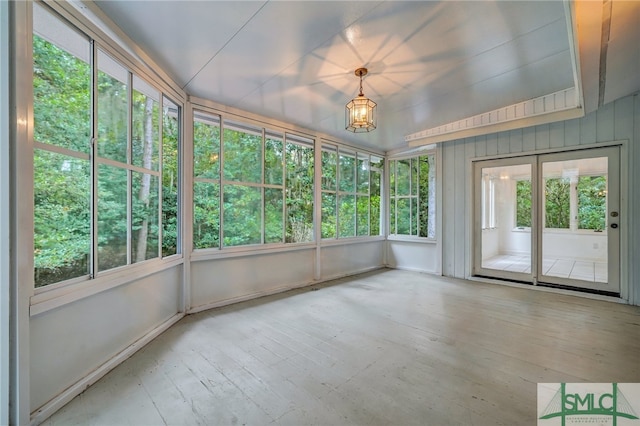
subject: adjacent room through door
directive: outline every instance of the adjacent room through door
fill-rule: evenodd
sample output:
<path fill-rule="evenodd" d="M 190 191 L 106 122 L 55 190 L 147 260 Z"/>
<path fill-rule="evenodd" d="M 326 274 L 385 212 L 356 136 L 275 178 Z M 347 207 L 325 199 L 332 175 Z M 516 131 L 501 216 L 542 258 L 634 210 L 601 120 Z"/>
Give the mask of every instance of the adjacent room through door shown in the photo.
<path fill-rule="evenodd" d="M 619 175 L 619 146 L 481 161 L 474 162 L 474 275 L 538 284 L 575 288 L 583 290 L 616 295 L 620 294 L 619 273 L 619 228 L 620 224 Z"/>

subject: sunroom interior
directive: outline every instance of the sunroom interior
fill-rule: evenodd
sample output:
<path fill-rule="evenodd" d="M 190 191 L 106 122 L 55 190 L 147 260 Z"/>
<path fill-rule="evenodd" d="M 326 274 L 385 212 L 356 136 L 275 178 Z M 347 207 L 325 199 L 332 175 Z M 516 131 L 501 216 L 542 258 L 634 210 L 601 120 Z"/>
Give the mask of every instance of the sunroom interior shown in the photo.
<path fill-rule="evenodd" d="M 640 97 L 640 3 L 622 1 L 382 2 L 128 2 L 74 1 L 0 2 L 2 70 L 1 180 L 2 224 L 1 310 L 2 390 L 0 424 L 39 424 L 187 315 L 385 268 L 465 280 L 471 285 L 490 283 L 607 301 L 611 306 L 640 305 L 640 185 Z M 378 105 L 377 129 L 359 134 L 345 130 L 345 105 L 357 95 L 359 81 L 353 70 L 368 67 L 362 91 Z M 515 163 L 529 157 L 527 168 Z"/>

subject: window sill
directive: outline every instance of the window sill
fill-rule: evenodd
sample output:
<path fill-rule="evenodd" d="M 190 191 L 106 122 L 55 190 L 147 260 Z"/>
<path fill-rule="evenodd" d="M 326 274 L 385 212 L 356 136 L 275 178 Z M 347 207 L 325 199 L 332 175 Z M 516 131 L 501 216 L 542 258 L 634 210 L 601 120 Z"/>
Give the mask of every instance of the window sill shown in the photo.
<path fill-rule="evenodd" d="M 425 244 L 437 244 L 437 240 L 434 238 L 420 237 L 416 236 L 394 235 L 389 235 L 387 239 L 389 241 L 394 241 L 409 242 Z"/>
<path fill-rule="evenodd" d="M 315 241 L 306 243 L 269 244 L 259 245 L 252 245 L 232 247 L 228 247 L 220 249 L 215 248 L 205 249 L 197 249 L 193 251 L 190 257 L 191 261 L 198 261 L 236 257 L 242 257 L 292 251 L 315 249 L 316 245 Z"/>

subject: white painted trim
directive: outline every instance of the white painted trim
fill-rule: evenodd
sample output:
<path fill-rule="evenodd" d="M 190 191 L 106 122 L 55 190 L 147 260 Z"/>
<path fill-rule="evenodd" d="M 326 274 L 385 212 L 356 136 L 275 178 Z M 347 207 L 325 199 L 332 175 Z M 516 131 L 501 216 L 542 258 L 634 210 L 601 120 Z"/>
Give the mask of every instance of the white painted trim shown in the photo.
<path fill-rule="evenodd" d="M 616 297 L 597 294 L 578 291 L 559 288 L 536 285 L 520 283 L 507 280 L 493 279 L 482 277 L 474 277 L 476 276 L 467 278 L 468 281 L 485 283 L 505 286 L 519 288 L 529 290 L 540 291 L 584 298 L 604 301 L 621 304 L 629 304 L 626 300 Z"/>
<path fill-rule="evenodd" d="M 10 279 L 11 275 L 10 260 L 10 248 L 11 228 L 10 209 L 3 207 L 0 211 L 0 425 L 9 424 L 10 330 Z M 10 189 L 11 171 L 10 150 L 9 113 L 10 108 L 9 103 L 10 81 L 9 83 L 10 44 L 9 3 L 1 0 L 0 5 L 0 206 L 11 206 Z"/>
<path fill-rule="evenodd" d="M 167 320 L 114 356 L 106 362 L 71 386 L 52 399 L 43 406 L 33 412 L 31 416 L 31 425 L 36 426 L 45 420 L 86 389 L 134 354 L 177 322 L 184 317 L 184 313 L 178 313 Z"/>
<path fill-rule="evenodd" d="M 236 119 L 242 120 L 248 124 L 252 123 L 267 127 L 272 130 L 279 130 L 296 134 L 313 139 L 318 139 L 323 143 L 328 143 L 350 148 L 359 152 L 376 155 L 384 157 L 384 152 L 361 146 L 351 144 L 341 140 L 337 141 L 334 137 L 289 123 L 252 113 L 236 108 L 217 103 L 209 100 L 200 98 L 193 96 L 189 96 L 188 101 L 192 103 L 193 108 L 220 115 L 224 118 L 230 118 L 227 116 L 235 116 Z"/>
<path fill-rule="evenodd" d="M 385 236 L 379 235 L 381 236 L 366 236 L 345 238 L 327 239 L 323 239 L 320 244 L 320 248 L 324 247 L 343 246 L 357 244 L 364 244 L 377 242 L 381 242 L 385 240 Z"/>
<path fill-rule="evenodd" d="M 436 238 L 431 238 L 415 236 L 397 234 L 391 234 L 387 237 L 387 241 L 394 242 L 406 242 L 420 244 L 427 244 L 432 245 L 438 242 Z"/>
<path fill-rule="evenodd" d="M 322 150 L 323 141 L 319 138 L 315 140 L 314 147 L 314 186 L 313 203 L 314 209 L 313 213 L 314 233 L 314 239 L 317 248 L 315 252 L 314 267 L 313 277 L 316 281 L 321 279 L 322 261 L 321 251 L 319 247 L 322 237 L 322 155 L 323 151 Z M 320 203 L 316 202 L 320 199 Z"/>
<path fill-rule="evenodd" d="M 390 269 L 402 270 L 427 274 L 437 276 L 442 276 L 441 272 L 436 271 L 436 272 L 429 270 L 414 267 L 400 266 L 385 266 Z"/>
<path fill-rule="evenodd" d="M 514 130 L 539 125 L 569 120 L 585 116 L 583 108 L 574 108 L 559 110 L 555 112 L 536 114 L 522 118 L 510 120 L 499 121 L 495 123 L 471 127 L 446 133 L 436 134 L 432 136 L 415 137 L 407 143 L 412 147 L 428 144 L 438 143 L 495 133 L 505 131 Z M 504 108 L 510 108 L 514 105 L 512 105 Z M 465 121 L 473 118 L 472 116 Z"/>
<path fill-rule="evenodd" d="M 191 306 L 191 266 L 193 251 L 193 148 L 193 123 L 194 111 L 191 103 L 187 102 L 183 108 L 180 126 L 181 132 L 181 136 L 179 148 L 180 158 L 180 164 L 178 190 L 181 209 L 179 212 L 179 220 L 181 232 L 179 250 L 183 255 L 185 259 L 182 276 L 181 295 L 182 299 L 180 304 L 182 312 L 188 312 Z"/>
<path fill-rule="evenodd" d="M 586 150 L 614 146 L 622 146 L 629 143 L 629 140 L 625 139 L 621 140 L 615 140 L 607 142 L 601 142 L 590 144 L 569 146 L 536 150 L 519 152 L 517 153 L 501 154 L 479 157 L 470 158 L 471 162 L 519 157 L 524 157 L 534 155 L 550 154 L 555 153 Z"/>
<path fill-rule="evenodd" d="M 521 102 L 466 118 L 454 122 L 448 123 L 408 135 L 404 138 L 406 142 L 452 134 L 467 130 L 471 130 L 506 123 L 518 121 L 531 118 L 579 108 L 574 88 L 572 87 L 553 93 Z"/>
<path fill-rule="evenodd" d="M 574 94 L 576 107 L 584 109 L 584 96 L 582 87 L 581 71 L 578 38 L 578 32 L 575 8 L 575 2 L 567 0 L 563 0 L 563 4 L 565 11 L 565 15 L 570 53 L 573 73 L 574 87 L 575 89 Z"/>
<path fill-rule="evenodd" d="M 10 364 L 11 377 L 10 387 L 11 409 L 9 421 L 13 424 L 28 424 L 30 414 L 30 336 L 29 299 L 32 295 L 34 286 L 33 233 L 33 195 L 33 123 L 32 34 L 32 3 L 26 1 L 10 2 L 10 29 L 12 38 L 11 65 L 10 79 L 12 92 L 10 109 L 12 164 L 11 209 L 11 225 L 14 233 L 11 242 L 11 290 L 14 294 L 11 298 L 11 323 L 12 342 Z"/>

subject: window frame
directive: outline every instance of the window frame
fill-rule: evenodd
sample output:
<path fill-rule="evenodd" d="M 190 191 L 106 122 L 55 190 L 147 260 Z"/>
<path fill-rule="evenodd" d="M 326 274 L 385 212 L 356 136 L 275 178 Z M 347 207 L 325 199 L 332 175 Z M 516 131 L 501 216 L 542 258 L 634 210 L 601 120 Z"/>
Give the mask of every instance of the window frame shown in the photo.
<path fill-rule="evenodd" d="M 388 175 L 386 181 L 388 189 L 387 194 L 388 205 L 387 222 L 387 239 L 394 240 L 420 241 L 434 243 L 438 240 L 439 227 L 438 223 L 440 199 L 439 190 L 440 171 L 439 162 L 439 151 L 434 147 L 430 146 L 426 149 L 415 153 L 402 154 L 387 157 L 386 164 Z M 415 194 L 411 193 L 414 180 L 412 171 L 413 161 L 417 162 L 419 171 L 420 159 L 425 157 L 429 159 L 429 168 L 434 167 L 432 179 L 428 178 L 429 182 L 429 191 L 427 195 L 427 202 L 435 202 L 434 206 L 429 205 L 429 214 L 435 221 L 432 228 L 433 235 L 427 236 L 420 236 L 420 215 L 415 219 L 416 233 L 404 234 L 392 233 L 392 231 L 397 232 L 397 198 L 409 200 L 410 216 L 409 227 L 413 228 L 413 223 L 411 210 L 414 200 L 419 213 L 420 197 L 420 181 L 419 172 L 416 179 L 418 187 Z M 409 194 L 398 195 L 397 163 L 409 160 Z M 431 227 L 427 220 L 427 233 Z M 391 221 L 395 220 L 395 224 Z"/>
<path fill-rule="evenodd" d="M 289 188 L 287 181 L 287 168 L 290 163 L 287 158 L 287 150 L 289 145 L 295 145 L 311 149 L 312 172 L 311 199 L 315 202 L 315 137 L 298 131 L 294 131 L 277 125 L 266 124 L 243 116 L 229 113 L 198 103 L 193 103 L 191 122 L 192 127 L 197 114 L 201 114 L 218 117 L 217 121 L 219 129 L 218 165 L 217 178 L 204 178 L 193 175 L 193 180 L 190 193 L 194 194 L 195 184 L 208 182 L 212 184 L 218 185 L 219 207 L 217 220 L 219 236 L 217 246 L 196 247 L 195 230 L 192 230 L 192 251 L 197 257 L 202 256 L 206 257 L 215 253 L 230 253 L 257 250 L 297 247 L 314 244 L 315 228 L 315 222 L 311 226 L 310 241 L 288 242 L 289 209 L 287 205 L 287 192 Z M 225 229 L 224 202 L 225 188 L 231 187 L 260 188 L 260 241 L 255 243 L 231 245 L 224 243 Z M 242 130 L 248 130 L 260 136 L 260 182 L 230 179 L 225 176 L 225 158 L 224 153 L 225 145 L 224 141 L 225 129 Z M 282 240 L 275 242 L 266 241 L 266 234 L 267 230 L 265 196 L 268 189 L 282 190 L 282 220 L 281 224 Z M 282 141 L 282 183 L 267 183 L 266 167 L 267 141 L 274 138 Z M 196 142 L 194 131 L 193 140 L 193 146 L 190 154 L 195 165 L 195 156 Z M 191 202 L 194 216 L 196 200 L 194 196 Z M 312 215 L 314 207 L 312 203 L 311 211 Z M 194 217 L 193 224 L 197 223 Z"/>
<path fill-rule="evenodd" d="M 157 180 L 157 212 L 153 225 L 157 225 L 157 256 L 120 266 L 98 271 L 97 266 L 97 199 L 98 195 L 96 171 L 98 165 L 110 163 L 98 158 L 96 146 L 97 134 L 97 96 L 92 96 L 90 107 L 90 134 L 88 138 L 89 148 L 87 153 L 76 152 L 63 147 L 34 140 L 32 131 L 29 143 L 30 160 L 32 166 L 37 150 L 89 161 L 92 175 L 90 179 L 90 248 L 88 254 L 90 265 L 86 274 L 37 286 L 32 272 L 31 315 L 36 315 L 49 309 L 103 290 L 117 286 L 149 273 L 149 263 L 158 264 L 160 271 L 183 262 L 183 255 L 179 243 L 175 254 L 163 255 L 162 175 L 163 167 L 163 103 L 166 98 L 178 108 L 177 150 L 176 165 L 179 171 L 182 167 L 182 155 L 183 129 L 181 118 L 183 114 L 185 96 L 181 90 L 168 84 L 134 57 L 116 44 L 100 30 L 85 23 L 83 19 L 66 10 L 71 7 L 65 4 L 49 4 L 34 2 L 26 7 L 41 8 L 41 13 L 86 40 L 89 46 L 89 60 L 87 64 L 90 70 L 90 91 L 96 93 L 98 68 L 97 59 L 99 49 L 127 70 L 131 80 L 137 79 L 157 92 L 157 123 L 154 127 L 157 137 L 157 161 L 155 171 L 127 163 L 127 174 L 131 174 L 133 170 L 155 176 Z M 33 70 L 33 36 L 38 31 L 35 24 L 29 29 L 25 45 L 30 53 L 23 64 Z M 182 179 L 177 182 L 178 195 L 176 217 L 177 242 L 181 240 L 182 226 L 182 210 L 180 204 Z M 72 56 L 78 57 L 63 47 L 64 40 L 48 41 L 55 46 L 66 51 Z M 32 105 L 35 98 L 23 96 L 20 101 Z M 29 180 L 24 179 L 24 185 L 34 186 L 33 175 Z M 36 237 L 33 229 L 28 236 L 32 242 Z M 34 76 L 31 72 L 27 78 L 33 86 Z M 131 179 L 126 190 L 131 196 Z M 30 264 L 35 273 L 35 266 L 33 258 Z M 128 218 L 127 225 L 129 231 L 132 224 Z M 128 247 L 126 256 L 131 257 L 131 252 Z M 29 209 L 33 217 L 36 211 Z M 129 133 L 127 144 L 131 144 Z"/>
<path fill-rule="evenodd" d="M 326 139 L 322 139 L 319 147 L 321 161 L 326 151 L 335 155 L 335 167 L 333 180 L 334 182 L 333 189 L 325 187 L 324 176 L 324 164 L 322 160 L 320 174 L 322 181 L 319 186 L 320 195 L 316 201 L 320 204 L 320 217 L 318 221 L 321 229 L 325 223 L 322 214 L 325 205 L 323 201 L 325 196 L 333 196 L 333 231 L 331 235 L 326 237 L 322 236 L 322 228 L 319 233 L 322 242 L 326 242 L 334 240 L 340 240 L 364 238 L 374 238 L 383 236 L 383 196 L 385 169 L 385 156 L 360 148 L 350 146 Z M 353 197 L 353 235 L 341 235 L 340 206 L 341 197 Z M 379 177 L 378 185 L 380 192 L 378 210 L 379 215 L 377 228 L 378 234 L 372 234 L 372 191 L 372 172 L 378 173 Z M 353 158 L 353 190 L 341 188 L 341 153 L 348 157 Z M 358 218 L 358 200 L 367 197 L 367 234 L 358 234 L 359 225 Z M 361 160 L 366 163 L 367 175 L 367 192 L 361 191 L 359 187 L 359 178 L 358 165 Z M 379 160 L 374 163 L 373 158 Z"/>

